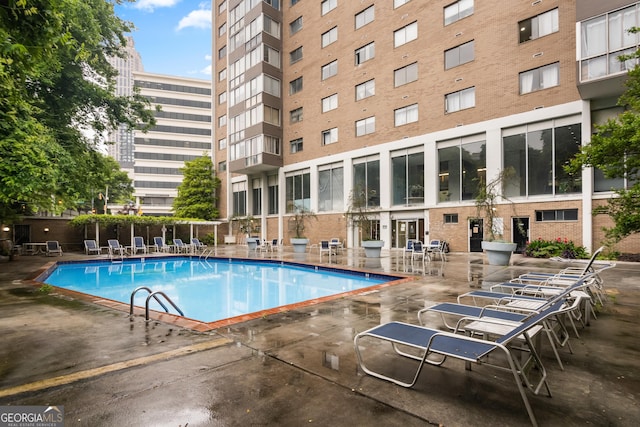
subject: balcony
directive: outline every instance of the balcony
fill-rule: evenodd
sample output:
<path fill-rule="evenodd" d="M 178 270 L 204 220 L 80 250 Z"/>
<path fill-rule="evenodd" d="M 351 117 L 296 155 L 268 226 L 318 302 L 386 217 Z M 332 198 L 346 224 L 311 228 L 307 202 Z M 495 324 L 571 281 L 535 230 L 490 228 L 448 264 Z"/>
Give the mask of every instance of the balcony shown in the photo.
<path fill-rule="evenodd" d="M 266 172 L 270 172 L 278 170 L 279 168 L 283 166 L 283 160 L 282 156 L 265 152 L 230 161 L 229 168 L 228 168 L 230 172 L 234 173 L 250 175 L 255 175 Z"/>

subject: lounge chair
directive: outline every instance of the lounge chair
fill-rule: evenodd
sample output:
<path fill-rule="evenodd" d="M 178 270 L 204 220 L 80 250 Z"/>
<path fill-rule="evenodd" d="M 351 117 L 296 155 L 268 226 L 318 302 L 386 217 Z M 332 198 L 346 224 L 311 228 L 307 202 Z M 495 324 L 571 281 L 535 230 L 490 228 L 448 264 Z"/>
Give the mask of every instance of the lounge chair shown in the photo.
<path fill-rule="evenodd" d="M 159 252 L 170 252 L 171 249 L 169 245 L 167 245 L 162 237 L 154 237 L 154 246 L 156 247 L 156 251 Z"/>
<path fill-rule="evenodd" d="M 94 253 L 98 255 L 101 253 L 100 249 L 95 240 L 84 240 L 84 244 L 86 256 Z"/>
<path fill-rule="evenodd" d="M 113 257 L 114 255 L 118 255 L 122 257 L 126 255 L 126 248 L 120 244 L 118 240 L 116 239 L 109 239 L 108 242 L 109 253 L 110 257 Z"/>
<path fill-rule="evenodd" d="M 192 238 L 191 241 L 191 246 L 198 252 L 204 251 L 207 247 L 207 245 L 202 243 L 198 238 Z"/>
<path fill-rule="evenodd" d="M 176 254 L 177 253 L 188 253 L 189 249 L 189 246 L 184 243 L 181 238 L 175 238 L 173 241 Z"/>
<path fill-rule="evenodd" d="M 392 322 L 376 326 L 355 336 L 354 344 L 358 362 L 364 372 L 375 377 L 389 381 L 404 387 L 412 387 L 417 381 L 424 364 L 442 365 L 449 356 L 466 362 L 467 370 L 472 362 L 494 367 L 511 372 L 532 424 L 537 427 L 537 422 L 532 408 L 527 398 L 525 386 L 534 394 L 538 394 L 544 385 L 548 395 L 552 396 L 547 381 L 547 373 L 533 344 L 529 333 L 532 328 L 537 328 L 542 322 L 562 309 L 565 301 L 559 300 L 543 311 L 532 316 L 494 341 L 478 338 L 400 322 Z M 419 362 L 413 378 L 408 381 L 372 369 L 365 364 L 362 353 L 363 349 L 370 350 L 376 346 L 363 344 L 375 340 L 389 342 L 396 354 Z M 535 367 L 538 381 L 535 385 L 528 375 L 529 370 Z M 510 346 L 515 339 L 519 341 L 520 346 Z M 521 362 L 520 356 L 528 356 L 527 361 Z M 523 353 L 516 353 L 520 348 L 524 349 Z M 386 369 L 390 365 L 386 364 L 381 369 Z M 434 355 L 442 356 L 434 360 Z M 404 349 L 413 349 L 409 353 Z M 386 350 L 380 350 L 386 354 Z"/>
<path fill-rule="evenodd" d="M 63 254 L 61 247 L 58 241 L 46 241 L 46 254 L 47 256 L 51 256 L 55 254 L 62 256 Z"/>
<path fill-rule="evenodd" d="M 134 239 L 134 243 L 132 247 L 132 252 L 134 255 L 141 251 L 144 254 L 148 253 L 148 249 L 146 245 L 145 246 L 144 238 L 140 236 L 135 236 Z"/>

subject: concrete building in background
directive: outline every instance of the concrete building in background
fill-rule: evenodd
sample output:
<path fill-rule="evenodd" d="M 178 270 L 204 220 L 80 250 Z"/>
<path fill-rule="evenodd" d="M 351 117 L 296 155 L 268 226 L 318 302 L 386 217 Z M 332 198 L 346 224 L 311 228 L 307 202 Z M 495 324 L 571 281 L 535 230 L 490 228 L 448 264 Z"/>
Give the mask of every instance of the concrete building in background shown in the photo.
<path fill-rule="evenodd" d="M 150 100 L 152 107 L 161 106 L 161 111 L 155 112 L 156 125 L 146 132 L 135 131 L 133 165 L 134 194 L 136 207 L 146 215 L 171 215 L 173 200 L 177 194 L 177 188 L 182 181 L 182 174 L 180 170 L 186 162 L 205 155 L 211 156 L 211 81 L 139 72 L 133 72 L 134 84 L 146 98 Z"/>
<path fill-rule="evenodd" d="M 491 180 L 507 167 L 516 171 L 504 189 L 513 203 L 502 202 L 498 210 L 503 237 L 524 246 L 528 240 L 566 238 L 592 249 L 603 242 L 602 226 L 611 225 L 609 218 L 590 214 L 593 208 L 606 202 L 615 188 L 624 188 L 629 182 L 605 180 L 600 172 L 588 169 L 577 176 L 569 176 L 562 167 L 589 140 L 594 125 L 618 114 L 617 98 L 622 92 L 627 69 L 636 63 L 617 61 L 618 56 L 638 49 L 638 38 L 625 30 L 640 24 L 639 3 L 632 1 L 567 0 L 505 1 L 444 0 L 440 1 L 397 0 L 356 2 L 341 0 L 306 1 L 248 0 L 216 0 L 213 4 L 214 156 L 222 183 L 220 211 L 224 217 L 253 216 L 262 238 L 291 238 L 290 216 L 297 208 L 311 209 L 319 218 L 306 229 L 311 242 L 338 236 L 354 248 L 365 237 L 383 239 L 387 248 L 402 248 L 408 239 L 446 239 L 453 251 L 479 251 L 483 234 L 483 218 L 479 218 L 474 204 L 478 179 Z M 346 216 L 353 188 L 367 188 L 367 204 L 373 209 L 373 235 L 363 237 Z M 638 238 L 629 238 L 618 246 L 620 251 L 637 252 Z"/>
<path fill-rule="evenodd" d="M 134 82 L 133 73 L 145 71 L 140 54 L 135 48 L 134 38 L 127 36 L 127 43 L 124 57 L 110 57 L 108 62 L 119 72 L 116 81 L 116 96 L 131 96 L 133 93 L 133 86 Z M 117 129 L 108 133 L 107 140 L 110 144 L 106 147 L 109 155 L 118 161 L 123 169 L 129 172 L 133 170 L 134 135 L 134 131 L 130 130 L 124 125 L 120 125 Z"/>

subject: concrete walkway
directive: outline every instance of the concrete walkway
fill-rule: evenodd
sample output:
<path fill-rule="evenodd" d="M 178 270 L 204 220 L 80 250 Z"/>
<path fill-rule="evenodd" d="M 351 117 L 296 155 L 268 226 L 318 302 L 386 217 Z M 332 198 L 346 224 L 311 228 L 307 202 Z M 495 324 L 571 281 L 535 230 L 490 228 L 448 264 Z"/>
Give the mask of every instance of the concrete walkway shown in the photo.
<path fill-rule="evenodd" d="M 511 375 L 480 365 L 466 372 L 462 363 L 450 359 L 441 367 L 425 366 L 416 386 L 409 390 L 363 374 L 357 366 L 352 340 L 357 333 L 378 324 L 394 320 L 417 323 L 416 311 L 435 302 L 454 301 L 458 294 L 534 270 L 555 272 L 565 264 L 516 256 L 511 267 L 485 266 L 483 254 L 449 254 L 447 262 L 433 261 L 414 273 L 396 253 L 383 252 L 381 260 L 367 260 L 357 252 L 347 251 L 338 257 L 338 265 L 414 275 L 415 281 L 262 318 L 206 332 L 196 332 L 160 322 L 146 323 L 142 317 L 128 318 L 125 313 L 59 295 L 43 293 L 25 281 L 54 258 L 22 256 L 13 262 L 0 264 L 0 405 L 64 405 L 66 426 L 298 426 L 312 424 L 326 426 L 502 426 L 529 425 L 529 420 Z M 547 345 L 542 351 L 553 397 L 528 395 L 540 426 L 636 426 L 640 417 L 640 342 L 638 338 L 640 315 L 640 264 L 620 263 L 603 274 L 609 300 L 589 327 L 579 330 L 580 338 L 571 337 L 573 355 L 564 347 L 560 352 L 565 368 L 562 372 Z M 221 247 L 218 255 L 247 257 L 247 250 L 242 247 Z M 250 254 L 301 261 L 300 256 L 286 251 L 273 254 Z M 320 262 L 317 252 L 302 255 L 302 261 Z M 81 254 L 64 254 L 63 260 L 86 258 Z M 402 372 L 403 364 L 391 367 Z"/>

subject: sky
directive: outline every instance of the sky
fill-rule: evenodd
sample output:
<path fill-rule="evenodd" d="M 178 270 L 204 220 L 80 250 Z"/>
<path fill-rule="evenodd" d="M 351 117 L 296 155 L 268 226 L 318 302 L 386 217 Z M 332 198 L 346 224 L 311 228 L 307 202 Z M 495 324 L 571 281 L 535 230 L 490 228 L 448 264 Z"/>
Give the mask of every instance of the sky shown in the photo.
<path fill-rule="evenodd" d="M 210 80 L 211 72 L 211 1 L 185 0 L 138 0 L 134 3 L 125 3 L 115 6 L 115 14 L 122 19 L 133 23 L 136 29 L 130 34 L 134 39 L 136 50 L 140 53 L 145 72 Z"/>

